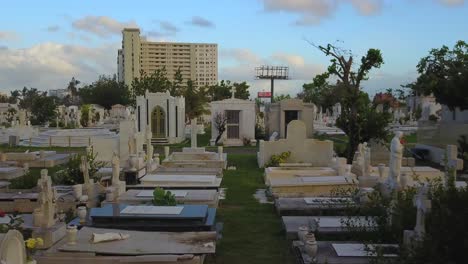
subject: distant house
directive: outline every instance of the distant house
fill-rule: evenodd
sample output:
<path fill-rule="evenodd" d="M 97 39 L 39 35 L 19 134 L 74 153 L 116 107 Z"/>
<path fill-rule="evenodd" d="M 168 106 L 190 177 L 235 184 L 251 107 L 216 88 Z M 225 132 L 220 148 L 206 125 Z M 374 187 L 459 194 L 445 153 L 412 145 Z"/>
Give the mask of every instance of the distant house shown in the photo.
<path fill-rule="evenodd" d="M 70 94 L 69 90 L 67 89 L 53 89 L 48 91 L 48 95 L 52 97 L 52 96 L 57 97 L 61 99 L 65 98 L 66 96 Z"/>

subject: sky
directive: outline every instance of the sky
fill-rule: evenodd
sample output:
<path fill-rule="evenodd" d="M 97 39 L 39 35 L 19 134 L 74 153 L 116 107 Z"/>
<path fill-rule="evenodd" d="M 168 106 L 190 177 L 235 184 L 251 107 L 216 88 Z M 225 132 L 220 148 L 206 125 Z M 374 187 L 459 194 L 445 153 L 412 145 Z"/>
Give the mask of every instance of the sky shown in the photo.
<path fill-rule="evenodd" d="M 301 90 L 304 83 L 310 82 L 315 75 L 325 71 L 331 59 L 309 44 L 324 45 L 331 43 L 352 51 L 357 63 L 369 48 L 381 49 L 385 64 L 379 69 L 373 70 L 368 81 L 363 82 L 363 89 L 371 94 L 414 81 L 417 76 L 416 65 L 433 48 L 440 48 L 443 44 L 452 47 L 458 39 L 468 41 L 468 0 L 195 0 L 135 0 L 131 1 L 95 0 L 65 1 L 61 0 L 29 1 L 21 0 L 9 1 L 3 0 L 0 21 L 0 91 L 6 92 L 27 86 L 44 90 L 64 88 L 73 76 L 84 84 L 91 83 L 101 75 L 115 75 L 117 68 L 117 50 L 121 45 L 121 30 L 125 27 L 139 27 L 145 36 L 154 41 L 171 41 L 217 43 L 219 55 L 219 78 L 234 81 L 247 81 L 251 86 L 250 94 L 269 89 L 269 80 L 255 80 L 254 68 L 263 64 L 290 66 L 290 80 L 275 81 L 275 93 L 296 95 Z"/>

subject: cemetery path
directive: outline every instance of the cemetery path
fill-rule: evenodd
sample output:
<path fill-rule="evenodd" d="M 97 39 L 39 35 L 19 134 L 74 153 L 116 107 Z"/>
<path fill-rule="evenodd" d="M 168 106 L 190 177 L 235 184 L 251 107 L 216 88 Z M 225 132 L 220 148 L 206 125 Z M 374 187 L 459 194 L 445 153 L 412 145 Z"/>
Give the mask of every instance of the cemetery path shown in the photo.
<path fill-rule="evenodd" d="M 256 157 L 254 154 L 228 154 L 229 163 L 237 167 L 237 171 L 225 171 L 222 184 L 227 190 L 227 195 L 226 200 L 221 201 L 217 214 L 217 221 L 223 223 L 222 237 L 218 244 L 216 256 L 211 257 L 205 262 L 210 264 L 219 263 L 256 263 L 275 264 L 294 263 L 290 250 L 289 244 L 282 229 L 280 217 L 276 213 L 272 204 L 260 204 L 253 196 L 257 189 L 261 188 L 265 188 L 263 180 L 263 171 L 257 168 Z"/>

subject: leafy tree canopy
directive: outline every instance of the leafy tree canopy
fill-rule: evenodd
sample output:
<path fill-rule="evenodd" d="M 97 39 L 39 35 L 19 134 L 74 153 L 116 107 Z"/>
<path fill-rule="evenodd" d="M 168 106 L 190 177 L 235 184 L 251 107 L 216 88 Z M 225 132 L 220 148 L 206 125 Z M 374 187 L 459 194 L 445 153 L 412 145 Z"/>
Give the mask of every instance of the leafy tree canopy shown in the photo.
<path fill-rule="evenodd" d="M 208 93 L 212 101 L 218 101 L 226 99 L 231 98 L 232 94 L 232 89 L 234 86 L 235 92 L 235 98 L 242 99 L 249 99 L 250 94 L 248 90 L 249 86 L 246 82 L 238 83 L 237 82 L 231 83 L 231 81 L 227 80 L 221 80 L 218 84 L 214 85 L 208 87 Z"/>
<path fill-rule="evenodd" d="M 416 68 L 420 74 L 415 83 L 409 86 L 417 93 L 427 95 L 433 94 L 437 102 L 448 106 L 452 112 L 457 106 L 462 110 L 468 109 L 468 90 L 466 86 L 468 82 L 468 44 L 464 41 L 458 41 L 452 49 L 444 45 L 439 49 L 432 49 L 427 56 L 421 59 Z"/>
<path fill-rule="evenodd" d="M 358 144 L 364 140 L 363 133 L 364 129 L 370 125 L 370 118 L 363 118 L 363 116 L 372 114 L 375 118 L 380 115 L 369 108 L 370 104 L 365 101 L 363 93 L 361 91 L 361 82 L 367 80 L 370 72 L 373 68 L 379 68 L 384 63 L 380 49 L 369 49 L 365 56 L 361 57 L 359 66 L 355 67 L 354 57 L 351 52 L 330 44 L 326 46 L 318 46 L 312 43 L 311 44 L 327 56 L 331 57 L 328 71 L 317 78 L 316 85 L 323 85 L 328 77 L 333 76 L 337 78 L 336 86 L 343 90 L 344 95 L 341 101 L 342 111 L 340 117 L 341 121 L 337 120 L 338 126 L 345 131 L 348 136 L 347 157 L 348 161 L 352 160 L 353 155 L 357 148 Z M 384 122 L 377 122 L 383 125 Z M 381 117 L 384 121 L 386 117 Z M 378 131 L 383 130 L 379 127 Z"/>
<path fill-rule="evenodd" d="M 130 105 L 130 92 L 127 86 L 122 82 L 118 82 L 115 75 L 113 77 L 107 76 L 100 76 L 98 80 L 89 85 L 82 87 L 78 92 L 84 104 L 97 104 L 102 106 L 107 109 L 110 109 L 112 105 L 119 104 L 126 105 Z"/>

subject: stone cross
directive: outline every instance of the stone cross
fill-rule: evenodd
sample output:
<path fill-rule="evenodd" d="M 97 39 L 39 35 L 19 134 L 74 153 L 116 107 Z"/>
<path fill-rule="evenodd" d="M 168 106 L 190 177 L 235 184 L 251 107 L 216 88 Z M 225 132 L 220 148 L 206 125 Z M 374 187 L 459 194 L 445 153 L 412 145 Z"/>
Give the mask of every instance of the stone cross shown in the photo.
<path fill-rule="evenodd" d="M 120 168 L 120 160 L 116 152 L 113 153 L 112 162 L 112 185 L 114 185 L 119 182 Z"/>
<path fill-rule="evenodd" d="M 41 171 L 41 177 L 38 181 L 38 187 L 40 191 L 38 199 L 40 206 L 40 210 L 42 218 L 39 222 L 41 227 L 48 228 L 52 226 L 56 223 L 55 214 L 55 194 L 52 188 L 52 181 L 50 176 L 48 176 L 48 172 L 46 168 Z"/>
<path fill-rule="evenodd" d="M 400 141 L 403 135 L 402 131 L 397 131 L 394 137 L 391 142 L 390 153 L 389 171 L 388 182 L 390 186 L 390 188 L 394 189 L 398 187 L 400 180 L 400 173 L 402 165 L 403 151 L 403 146 Z"/>
<path fill-rule="evenodd" d="M 442 160 L 441 165 L 445 167 L 445 185 L 448 186 L 449 182 L 450 178 L 451 179 L 455 180 L 456 176 L 456 171 L 464 169 L 463 168 L 463 160 L 458 158 L 458 153 L 457 146 L 453 145 L 447 145 L 444 157 L 442 157 Z"/>
<path fill-rule="evenodd" d="M 417 208 L 417 214 L 416 225 L 414 229 L 418 237 L 421 238 L 425 233 L 425 219 L 426 213 L 430 212 L 431 208 L 431 200 L 429 200 L 427 196 L 428 190 L 428 186 L 424 185 L 420 187 L 420 188 L 417 195 L 415 197 L 413 201 L 414 206 Z"/>
<path fill-rule="evenodd" d="M 235 93 L 236 89 L 233 85 L 231 88 L 231 98 L 234 99 L 235 97 Z"/>
<path fill-rule="evenodd" d="M 191 120 L 191 148 L 197 148 L 197 121 L 195 118 Z"/>

